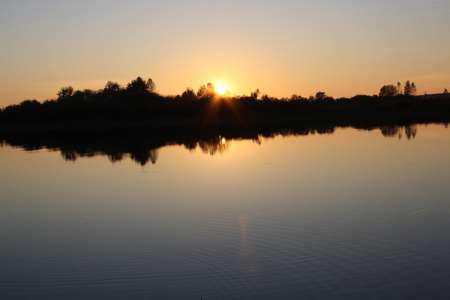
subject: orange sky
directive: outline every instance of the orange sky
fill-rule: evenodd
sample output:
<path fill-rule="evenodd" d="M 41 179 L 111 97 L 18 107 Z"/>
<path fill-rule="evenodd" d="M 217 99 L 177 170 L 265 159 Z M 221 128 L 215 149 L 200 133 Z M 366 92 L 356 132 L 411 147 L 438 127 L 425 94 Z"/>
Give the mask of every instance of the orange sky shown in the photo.
<path fill-rule="evenodd" d="M 307 97 L 321 90 L 336 98 L 361 94 L 377 94 L 381 86 L 409 80 L 415 82 L 419 93 L 439 93 L 450 86 L 450 41 L 448 31 L 450 27 L 450 1 L 433 0 L 363 1 L 359 0 L 275 1 L 264 0 L 216 1 L 197 0 L 189 1 L 174 0 L 164 1 L 20 1 L 6 0 L 0 2 L 0 107 L 31 99 L 44 100 L 54 98 L 61 87 L 70 85 L 77 89 L 102 89 L 107 81 L 115 81 L 124 86 L 138 76 L 154 79 L 158 93 L 165 95 L 181 94 L 188 86 L 196 90 L 201 84 L 225 82 L 232 94 L 248 94 L 258 88 L 264 93 L 278 97 L 288 97 L 295 94 Z"/>

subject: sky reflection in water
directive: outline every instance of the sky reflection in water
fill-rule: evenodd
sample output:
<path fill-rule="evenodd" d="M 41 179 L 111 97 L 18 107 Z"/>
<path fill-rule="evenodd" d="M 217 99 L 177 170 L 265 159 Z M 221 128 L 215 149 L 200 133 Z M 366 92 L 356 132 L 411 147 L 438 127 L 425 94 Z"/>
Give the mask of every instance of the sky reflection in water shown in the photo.
<path fill-rule="evenodd" d="M 0 236 L 2 243 L 0 258 L 1 298 L 91 298 L 230 299 L 317 298 L 354 299 L 445 298 L 448 293 L 450 230 L 449 174 L 450 160 L 448 154 L 450 135 L 444 125 L 429 125 L 407 130 L 365 131 L 348 128 L 335 130 L 333 134 L 233 140 L 217 138 L 214 143 L 198 142 L 196 148 L 177 143 L 158 149 L 156 163 L 139 164 L 129 153 L 114 163 L 102 156 L 85 158 L 78 155 L 75 162 L 62 160 L 56 152 L 42 149 L 29 152 L 7 146 L 0 148 L 1 179 Z"/>

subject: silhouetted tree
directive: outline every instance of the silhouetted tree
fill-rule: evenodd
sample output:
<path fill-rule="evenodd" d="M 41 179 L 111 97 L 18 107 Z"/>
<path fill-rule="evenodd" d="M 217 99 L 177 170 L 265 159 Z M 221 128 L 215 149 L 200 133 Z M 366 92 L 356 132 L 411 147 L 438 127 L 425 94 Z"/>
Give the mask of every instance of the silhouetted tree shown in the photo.
<path fill-rule="evenodd" d="M 261 100 L 263 100 L 265 102 L 269 102 L 274 100 L 273 98 L 266 94 L 264 94 L 261 96 Z"/>
<path fill-rule="evenodd" d="M 197 97 L 200 98 L 213 98 L 216 94 L 215 88 L 214 84 L 210 83 L 209 82 L 206 86 L 204 85 L 200 86 L 200 87 L 197 93 Z"/>
<path fill-rule="evenodd" d="M 105 86 L 103 90 L 104 93 L 109 94 L 115 93 L 120 91 L 120 85 L 116 82 L 108 81 Z"/>
<path fill-rule="evenodd" d="M 412 94 L 415 95 L 416 95 L 417 91 L 417 90 L 416 86 L 414 82 L 411 83 Z"/>
<path fill-rule="evenodd" d="M 289 101 L 306 101 L 307 99 L 299 95 L 294 94 L 290 97 Z"/>
<path fill-rule="evenodd" d="M 89 89 L 86 89 L 82 91 L 78 90 L 74 92 L 72 96 L 76 99 L 79 100 L 86 100 L 93 96 L 95 93 L 94 91 Z"/>
<path fill-rule="evenodd" d="M 317 100 L 321 101 L 319 100 L 324 100 L 327 96 L 325 92 L 317 92 L 315 96 L 315 100 L 317 101 Z"/>
<path fill-rule="evenodd" d="M 152 79 L 148 79 L 146 83 L 141 77 L 137 77 L 137 78 L 129 83 L 128 84 L 126 89 L 129 91 L 137 93 L 141 93 L 154 92 L 155 88 L 155 85 Z"/>
<path fill-rule="evenodd" d="M 118 83 L 116 82 L 108 81 L 105 85 L 104 89 L 103 90 L 103 95 L 104 99 L 110 99 L 119 93 L 122 89 Z"/>
<path fill-rule="evenodd" d="M 260 92 L 260 91 L 258 88 L 257 90 L 251 93 L 250 97 L 256 99 L 258 99 Z"/>
<path fill-rule="evenodd" d="M 400 82 L 397 82 L 397 89 L 396 94 L 401 94 L 402 93 L 401 84 Z"/>
<path fill-rule="evenodd" d="M 391 97 L 396 95 L 397 93 L 397 88 L 393 85 L 385 85 L 380 89 L 379 96 L 382 97 Z"/>
<path fill-rule="evenodd" d="M 34 107 L 38 107 L 42 104 L 36 100 L 34 99 L 32 100 L 25 100 L 20 103 L 20 106 L 23 107 L 27 107 L 29 108 Z"/>
<path fill-rule="evenodd" d="M 34 99 L 35 100 L 26 100 L 21 102 L 19 106 L 15 106 L 21 111 L 22 115 L 22 118 L 30 119 L 34 119 L 35 115 L 38 114 L 42 106 L 41 103 Z"/>
<path fill-rule="evenodd" d="M 444 94 L 448 94 L 449 93 L 446 87 L 443 93 Z"/>
<path fill-rule="evenodd" d="M 416 87 L 413 81 L 412 84 L 408 79 L 405 83 L 404 90 L 404 95 L 414 95 L 416 92 Z"/>
<path fill-rule="evenodd" d="M 68 86 L 60 89 L 61 90 L 57 93 L 58 97 L 58 100 L 62 100 L 67 99 L 72 95 L 74 91 L 73 87 L 69 86 Z"/>
<path fill-rule="evenodd" d="M 189 88 L 187 88 L 182 94 L 181 96 L 183 99 L 192 100 L 196 98 L 196 95 L 193 89 Z"/>
<path fill-rule="evenodd" d="M 150 93 L 154 93 L 156 88 L 156 86 L 154 82 L 150 77 L 147 81 L 147 89 Z"/>

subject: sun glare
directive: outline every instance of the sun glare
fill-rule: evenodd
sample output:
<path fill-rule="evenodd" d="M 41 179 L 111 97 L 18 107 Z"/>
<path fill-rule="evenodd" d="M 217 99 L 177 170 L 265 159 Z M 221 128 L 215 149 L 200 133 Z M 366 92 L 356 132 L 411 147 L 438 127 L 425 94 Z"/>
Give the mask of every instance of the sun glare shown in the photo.
<path fill-rule="evenodd" d="M 226 93 L 227 91 L 227 86 L 223 83 L 221 83 L 216 86 L 216 92 L 217 94 L 222 95 Z"/>

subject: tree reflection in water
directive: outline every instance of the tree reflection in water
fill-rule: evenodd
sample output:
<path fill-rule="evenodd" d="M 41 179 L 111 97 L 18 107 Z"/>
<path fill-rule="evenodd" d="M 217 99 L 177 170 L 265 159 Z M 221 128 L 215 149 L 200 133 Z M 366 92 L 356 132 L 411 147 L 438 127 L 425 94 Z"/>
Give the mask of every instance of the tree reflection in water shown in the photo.
<path fill-rule="evenodd" d="M 398 136 L 399 139 L 401 139 L 403 130 L 408 140 L 415 137 L 417 133 L 417 125 L 412 125 L 400 126 L 392 125 L 390 126 L 385 126 L 381 127 L 381 131 L 384 136 L 389 137 L 393 137 Z"/>
<path fill-rule="evenodd" d="M 203 153 L 207 154 L 214 155 L 218 153 L 222 153 L 226 151 L 229 147 L 230 145 L 230 141 L 227 141 L 226 138 L 219 135 L 208 140 L 204 141 L 200 141 L 199 140 L 198 145 L 203 152 Z"/>
<path fill-rule="evenodd" d="M 45 148 L 54 151 L 59 151 L 64 159 L 68 161 L 75 161 L 79 158 L 101 155 L 107 156 L 112 163 L 118 162 L 128 157 L 143 166 L 149 163 L 155 164 L 158 158 L 160 148 L 169 145 L 180 145 L 192 151 L 198 148 L 205 154 L 213 155 L 227 151 L 232 140 L 252 140 L 260 145 L 262 138 L 273 138 L 277 136 L 306 136 L 312 134 L 333 134 L 337 126 L 320 126 L 310 127 L 304 126 L 250 130 L 221 130 L 220 134 L 215 131 L 197 134 L 185 130 L 179 131 L 171 131 L 155 133 L 153 129 L 129 130 L 110 132 L 79 133 L 73 132 L 32 132 L 4 134 L 0 135 L 0 147 L 8 145 L 22 148 L 27 151 L 33 151 Z M 354 126 L 354 128 L 362 130 L 371 130 L 380 129 L 383 136 L 401 138 L 405 135 L 408 140 L 416 137 L 418 129 L 416 124 L 406 125 L 385 125 L 376 127 L 372 126 Z"/>

